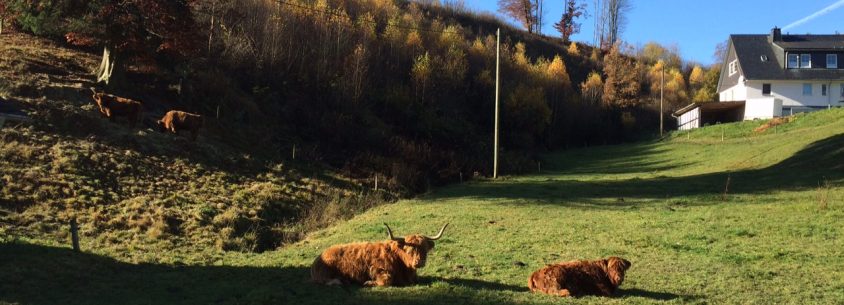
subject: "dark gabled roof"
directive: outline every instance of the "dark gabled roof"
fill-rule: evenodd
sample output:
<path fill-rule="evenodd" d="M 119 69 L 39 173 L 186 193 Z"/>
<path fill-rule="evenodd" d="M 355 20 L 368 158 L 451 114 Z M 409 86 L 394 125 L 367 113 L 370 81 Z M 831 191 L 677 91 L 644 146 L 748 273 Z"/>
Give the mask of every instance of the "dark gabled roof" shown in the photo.
<path fill-rule="evenodd" d="M 831 50 L 844 51 L 844 35 L 782 35 L 782 41 L 774 42 L 779 46 L 787 51 L 790 50 Z"/>
<path fill-rule="evenodd" d="M 782 43 L 795 44 L 800 43 L 795 41 L 785 42 L 778 42 L 776 47 L 768 41 L 768 35 L 731 35 L 732 44 L 735 49 L 740 67 L 746 80 L 844 80 L 844 69 L 784 69 L 783 50 L 778 47 Z M 838 37 L 844 39 L 844 35 L 810 35 L 825 37 L 823 44 L 829 45 L 838 44 L 844 45 L 844 41 L 833 42 L 828 37 Z M 793 37 L 803 37 L 807 35 L 784 35 L 782 40 Z M 762 56 L 767 57 L 767 61 L 762 61 Z M 820 41 L 816 45 L 821 45 Z"/>

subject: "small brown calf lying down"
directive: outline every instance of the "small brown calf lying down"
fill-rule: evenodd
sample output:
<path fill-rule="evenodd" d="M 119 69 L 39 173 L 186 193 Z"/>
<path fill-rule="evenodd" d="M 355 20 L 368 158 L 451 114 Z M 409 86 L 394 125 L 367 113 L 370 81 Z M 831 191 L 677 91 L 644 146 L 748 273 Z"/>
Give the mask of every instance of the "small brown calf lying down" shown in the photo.
<path fill-rule="evenodd" d="M 622 258 L 613 256 L 606 259 L 591 261 L 579 260 L 549 265 L 534 272 L 528 280 L 528 285 L 531 291 L 567 297 L 572 296 L 583 296 L 587 295 L 608 296 L 612 295 L 623 282 L 626 270 L 631 266 L 630 262 Z"/>
<path fill-rule="evenodd" d="M 444 231 L 448 224 L 444 225 L 436 236 L 412 235 L 405 237 L 394 237 L 390 228 L 385 224 L 390 240 L 382 242 L 368 243 L 357 243 L 336 245 L 329 248 L 316 258 L 311 267 L 311 282 L 329 285 L 338 285 L 355 284 L 367 286 L 403 286 L 415 284 L 417 278 L 417 269 L 425 266 L 428 253 L 434 246 L 434 241 L 442 237 Z"/>
<path fill-rule="evenodd" d="M 204 124 L 204 118 L 200 115 L 174 110 L 170 110 L 161 119 L 157 121 L 157 125 L 162 132 L 168 131 L 174 134 L 177 134 L 181 131 L 189 131 L 191 134 L 191 139 L 195 141 L 197 138 L 199 130 Z"/>
<path fill-rule="evenodd" d="M 104 93 L 97 93 L 95 89 L 91 88 L 93 95 L 92 97 L 96 103 L 101 114 L 113 122 L 118 116 L 126 117 L 129 122 L 131 128 L 134 128 L 142 112 L 142 106 L 141 102 Z"/>

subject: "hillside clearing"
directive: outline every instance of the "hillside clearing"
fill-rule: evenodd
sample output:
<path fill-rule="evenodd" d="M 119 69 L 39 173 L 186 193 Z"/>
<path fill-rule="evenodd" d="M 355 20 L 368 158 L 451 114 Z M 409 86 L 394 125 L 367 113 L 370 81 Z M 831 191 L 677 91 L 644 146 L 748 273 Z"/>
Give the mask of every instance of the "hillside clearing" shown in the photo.
<path fill-rule="evenodd" d="M 841 236 L 844 225 L 843 188 L 844 108 L 797 116 L 793 122 L 757 134 L 752 131 L 764 122 L 746 122 L 708 127 L 688 134 L 677 132 L 667 141 L 581 149 L 547 156 L 542 173 L 446 187 L 419 198 L 377 207 L 355 218 L 310 235 L 306 240 L 275 251 L 257 254 L 227 252 L 208 265 L 185 263 L 167 253 L 146 249 L 158 261 L 173 261 L 169 264 L 130 263 L 108 249 L 92 249 L 86 254 L 74 254 L 64 246 L 41 240 L 9 237 L 0 246 L 0 301 L 24 304 L 39 304 L 70 300 L 91 304 L 191 303 L 390 304 L 645 304 L 769 304 L 776 303 L 831 304 L 844 300 L 844 240 Z M 385 238 L 382 222 L 389 222 L 397 234 L 432 233 L 444 222 L 452 223 L 421 272 L 422 283 L 414 287 L 364 289 L 315 286 L 306 282 L 309 264 L 320 251 L 331 244 Z M 528 293 L 525 280 L 532 271 L 550 262 L 621 255 L 634 263 L 617 298 L 562 299 Z"/>

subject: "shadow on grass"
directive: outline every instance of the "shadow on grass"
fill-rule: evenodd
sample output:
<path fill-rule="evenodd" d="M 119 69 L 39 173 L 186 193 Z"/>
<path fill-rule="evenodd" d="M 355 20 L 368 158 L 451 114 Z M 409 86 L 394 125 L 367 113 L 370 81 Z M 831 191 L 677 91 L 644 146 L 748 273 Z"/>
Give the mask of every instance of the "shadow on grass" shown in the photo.
<path fill-rule="evenodd" d="M 441 277 L 421 277 L 418 284 L 429 285 L 435 282 L 445 282 L 452 286 L 455 286 L 480 290 L 502 291 L 517 292 L 528 292 L 529 290 L 527 287 L 517 286 L 495 282 L 489 282 L 480 280 L 472 279 L 441 278 Z"/>
<path fill-rule="evenodd" d="M 578 149 L 550 155 L 543 160 L 543 174 L 618 174 L 659 171 L 666 171 L 689 165 L 678 160 L 667 160 L 657 161 L 651 160 L 648 156 L 662 153 L 656 143 L 635 144 L 608 146 L 601 146 L 584 149 Z"/>
<path fill-rule="evenodd" d="M 720 196 L 724 191 L 729 177 L 729 194 L 759 194 L 775 191 L 787 191 L 812 189 L 825 182 L 840 183 L 844 178 L 844 134 L 840 134 L 813 143 L 789 158 L 767 168 L 732 172 L 722 172 L 680 177 L 665 177 L 649 179 L 636 178 L 623 180 L 586 181 L 549 179 L 545 181 L 533 182 L 506 181 L 494 183 L 480 183 L 445 189 L 426 198 L 468 197 L 473 198 L 524 199 L 526 203 L 545 204 L 569 204 L 574 207 L 593 208 L 620 208 L 636 204 L 624 199 L 660 199 L 687 196 Z M 694 201 L 688 205 L 696 205 Z"/>
<path fill-rule="evenodd" d="M 617 294 L 618 296 L 625 297 L 638 297 L 645 298 L 653 300 L 665 301 L 674 300 L 680 298 L 684 300 L 694 299 L 699 297 L 694 297 L 679 295 L 671 293 L 665 292 L 655 292 L 634 288 L 632 289 L 620 289 Z"/>
<path fill-rule="evenodd" d="M 307 282 L 309 275 L 308 267 L 191 266 L 149 264 L 132 264 L 88 253 L 76 253 L 69 249 L 18 243 L 0 243 L 0 303 L 29 304 L 376 304 L 484 304 L 474 296 L 482 289 L 501 291 L 526 291 L 519 287 L 473 280 L 450 280 L 431 278 L 415 287 L 399 288 L 326 287 Z M 456 292 L 450 287 L 430 287 L 433 281 L 445 281 L 451 285 L 460 286 Z M 511 304 L 505 299 L 499 304 Z"/>

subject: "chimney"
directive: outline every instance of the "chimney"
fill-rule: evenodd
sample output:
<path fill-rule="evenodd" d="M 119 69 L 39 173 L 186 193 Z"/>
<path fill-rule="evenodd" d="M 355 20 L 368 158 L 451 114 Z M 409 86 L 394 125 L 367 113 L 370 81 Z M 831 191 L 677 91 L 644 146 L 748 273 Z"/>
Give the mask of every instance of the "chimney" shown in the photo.
<path fill-rule="evenodd" d="M 778 42 L 782 41 L 782 38 L 781 29 L 775 26 L 772 30 L 771 33 L 768 38 L 769 42 Z"/>

